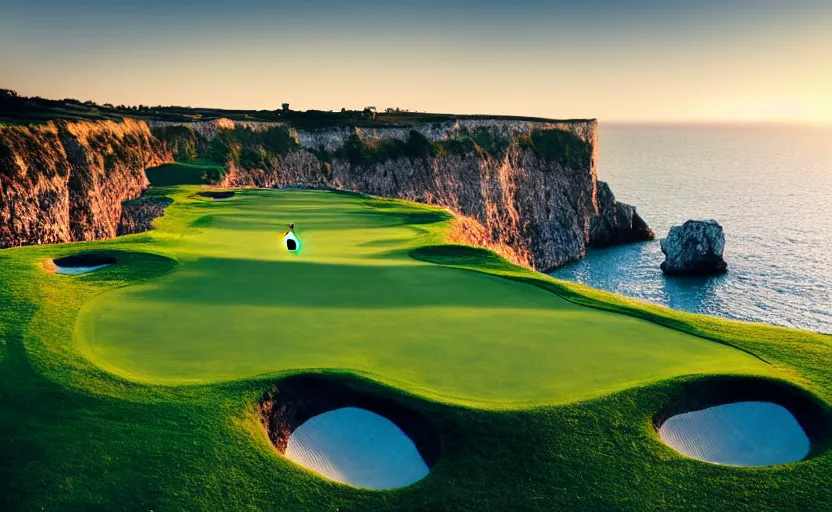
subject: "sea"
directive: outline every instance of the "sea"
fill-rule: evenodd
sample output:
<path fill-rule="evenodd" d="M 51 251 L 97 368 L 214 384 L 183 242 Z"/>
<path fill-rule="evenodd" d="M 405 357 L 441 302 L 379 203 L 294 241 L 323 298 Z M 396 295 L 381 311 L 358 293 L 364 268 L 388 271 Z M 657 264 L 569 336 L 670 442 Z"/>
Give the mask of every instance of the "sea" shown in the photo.
<path fill-rule="evenodd" d="M 656 233 L 656 241 L 589 251 L 581 262 L 553 271 L 553 276 L 684 311 L 823 332 L 832 334 L 832 127 L 785 125 L 696 126 L 672 125 L 607 125 L 600 123 L 598 179 L 609 183 L 617 199 L 636 206 L 637 210 Z M 672 227 L 690 219 L 714 219 L 724 227 L 726 242 L 724 257 L 729 267 L 726 275 L 704 278 L 664 276 L 659 267 L 664 258 L 659 242 Z"/>

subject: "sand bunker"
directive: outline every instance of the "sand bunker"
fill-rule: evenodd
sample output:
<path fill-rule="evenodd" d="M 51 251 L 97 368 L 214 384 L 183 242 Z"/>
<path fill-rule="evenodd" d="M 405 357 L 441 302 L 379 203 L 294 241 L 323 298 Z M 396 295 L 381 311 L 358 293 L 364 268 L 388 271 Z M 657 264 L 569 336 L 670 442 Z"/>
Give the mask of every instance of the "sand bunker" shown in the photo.
<path fill-rule="evenodd" d="M 399 394 L 396 390 L 350 377 L 320 376 L 295 376 L 284 379 L 265 394 L 258 408 L 268 436 L 279 452 L 295 462 L 330 479 L 358 487 L 373 489 L 390 489 L 409 485 L 425 477 L 440 455 L 439 437 L 429 422 L 417 409 L 417 399 Z"/>
<path fill-rule="evenodd" d="M 116 259 L 112 257 L 97 255 L 84 254 L 80 255 L 75 255 L 52 260 L 57 274 L 73 275 L 86 274 L 109 266 L 116 263 Z"/>
<path fill-rule="evenodd" d="M 303 466 L 333 480 L 359 487 L 373 489 L 387 489 L 407 486 L 427 476 L 429 469 L 410 438 L 392 422 L 380 415 L 363 409 L 346 407 L 315 416 L 298 427 L 288 440 L 285 456 Z"/>
<path fill-rule="evenodd" d="M 797 420 L 787 408 L 771 402 L 752 402 L 748 401 L 716 406 L 701 410 L 672 416 L 659 427 L 659 435 L 664 442 L 684 455 L 707 462 L 739 466 L 766 466 L 799 461 L 806 457 L 810 449 L 810 440 Z"/>
<path fill-rule="evenodd" d="M 216 201 L 217 200 L 227 200 L 232 198 L 236 195 L 234 191 L 207 191 L 205 192 L 201 192 L 198 194 L 202 197 L 211 198 Z"/>

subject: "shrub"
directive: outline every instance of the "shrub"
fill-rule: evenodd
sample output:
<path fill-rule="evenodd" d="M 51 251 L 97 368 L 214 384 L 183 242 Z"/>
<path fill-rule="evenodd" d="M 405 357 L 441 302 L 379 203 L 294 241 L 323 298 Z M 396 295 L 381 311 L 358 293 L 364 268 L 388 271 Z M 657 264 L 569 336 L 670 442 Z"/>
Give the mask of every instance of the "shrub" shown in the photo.
<path fill-rule="evenodd" d="M 520 135 L 515 138 L 515 143 L 522 149 L 532 150 L 545 161 L 556 162 L 569 167 L 588 167 L 591 161 L 592 147 L 591 145 L 572 133 L 561 129 L 552 129 L 542 130 L 536 129 L 527 134 Z"/>
<path fill-rule="evenodd" d="M 306 151 L 314 155 L 317 159 L 323 163 L 332 164 L 333 154 L 324 149 L 307 148 Z"/>
<path fill-rule="evenodd" d="M 233 131 L 227 130 L 221 130 L 211 143 L 211 147 L 209 157 L 211 161 L 222 164 L 232 163 L 239 164 L 240 160 L 241 146 Z"/>
<path fill-rule="evenodd" d="M 435 147 L 424 135 L 416 130 L 411 130 L 407 140 L 405 143 L 404 151 L 407 156 L 412 159 L 419 158 L 426 159 L 432 156 L 435 156 Z"/>
<path fill-rule="evenodd" d="M 479 128 L 472 137 L 473 141 L 484 151 L 494 157 L 499 158 L 503 156 L 510 145 L 510 141 L 507 139 L 493 136 L 489 130 L 485 128 Z"/>
<path fill-rule="evenodd" d="M 471 138 L 454 138 L 439 142 L 442 147 L 441 155 L 452 155 L 464 157 L 473 153 L 479 153 L 480 149 Z"/>
<path fill-rule="evenodd" d="M 202 181 L 208 184 L 216 184 L 220 182 L 225 176 L 227 172 L 226 168 L 222 167 L 209 167 L 211 168 L 206 168 L 202 176 Z"/>
<path fill-rule="evenodd" d="M 335 154 L 340 158 L 345 159 L 350 162 L 351 165 L 362 165 L 366 159 L 363 142 L 357 134 L 353 133 L 347 139 L 342 147 Z"/>
<path fill-rule="evenodd" d="M 547 161 L 556 161 L 564 165 L 572 167 L 589 167 L 591 158 L 591 145 L 585 142 L 573 133 L 557 129 L 548 130 L 532 130 L 531 136 L 536 153 L 543 159 Z"/>
<path fill-rule="evenodd" d="M 153 135 L 164 143 L 177 161 L 188 163 L 198 160 L 200 156 L 199 152 L 199 148 L 207 145 L 203 137 L 190 127 L 181 125 L 171 126 L 155 127 L 151 130 Z"/>
<path fill-rule="evenodd" d="M 529 149 L 534 150 L 534 143 L 531 134 L 522 134 L 517 136 L 515 140 L 518 146 L 522 149 Z"/>
<path fill-rule="evenodd" d="M 335 152 L 334 156 L 340 159 L 346 159 L 352 166 L 365 165 L 373 165 L 400 158 L 423 159 L 452 155 L 463 156 L 480 153 L 484 150 L 470 137 L 464 132 L 459 132 L 457 137 L 443 141 L 431 142 L 421 133 L 416 130 L 411 130 L 405 142 L 395 139 L 386 139 L 371 141 L 364 141 L 355 133 L 351 134 L 340 149 Z M 488 145 L 492 147 L 500 147 L 497 141 L 488 139 Z M 309 150 L 324 162 L 321 152 L 314 150 Z M 508 142 L 503 140 L 502 145 L 508 148 Z"/>
<path fill-rule="evenodd" d="M 445 157 L 449 155 L 447 151 L 444 142 L 440 141 L 432 142 L 432 155 L 436 157 Z"/>
<path fill-rule="evenodd" d="M 335 156 L 349 161 L 351 165 L 355 166 L 362 165 L 372 165 L 385 162 L 385 161 L 405 157 L 406 143 L 395 139 L 385 139 L 367 142 L 362 141 L 357 134 L 353 133 L 346 140 L 343 147 L 336 152 Z"/>
<path fill-rule="evenodd" d="M 276 167 L 277 162 L 277 158 L 263 147 L 264 146 L 258 145 L 254 147 L 244 147 L 241 154 L 240 163 L 243 167 L 251 169 L 272 169 Z"/>
<path fill-rule="evenodd" d="M 291 134 L 288 128 L 284 126 L 272 126 L 263 131 L 256 131 L 245 129 L 238 126 L 236 130 L 243 142 L 249 140 L 254 144 L 259 144 L 273 155 L 279 156 L 288 154 L 297 151 L 301 149 L 299 144 Z"/>

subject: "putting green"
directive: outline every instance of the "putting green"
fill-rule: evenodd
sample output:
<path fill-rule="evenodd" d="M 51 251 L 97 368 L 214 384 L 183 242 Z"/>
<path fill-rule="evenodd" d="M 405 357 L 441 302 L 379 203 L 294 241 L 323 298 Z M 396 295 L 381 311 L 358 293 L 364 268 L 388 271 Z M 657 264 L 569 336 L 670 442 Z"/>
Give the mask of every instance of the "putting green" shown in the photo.
<path fill-rule="evenodd" d="M 725 372 L 771 374 L 770 366 L 744 352 L 631 317 L 582 307 L 534 286 L 486 274 L 417 261 L 408 256 L 408 250 L 435 239 L 445 220 L 436 210 L 391 202 L 389 208 L 372 208 L 361 197 L 325 192 L 299 191 L 248 191 L 222 203 L 182 205 L 178 208 L 203 208 L 206 214 L 194 222 L 171 247 L 181 265 L 164 277 L 101 294 L 83 308 L 75 328 L 76 341 L 90 359 L 108 370 L 134 380 L 172 384 L 229 380 L 267 373 L 310 368 L 338 368 L 367 373 L 380 380 L 447 401 L 500 406 L 522 403 L 550 403 L 574 400 L 684 374 Z M 286 251 L 281 244 L 283 230 L 293 221 L 302 247 L 297 254 Z"/>

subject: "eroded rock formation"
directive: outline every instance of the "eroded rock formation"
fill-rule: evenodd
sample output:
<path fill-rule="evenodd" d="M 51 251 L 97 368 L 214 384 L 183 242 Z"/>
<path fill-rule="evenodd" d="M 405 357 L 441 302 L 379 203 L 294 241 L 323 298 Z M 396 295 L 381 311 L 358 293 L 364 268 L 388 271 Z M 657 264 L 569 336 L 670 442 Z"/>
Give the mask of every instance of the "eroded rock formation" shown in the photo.
<path fill-rule="evenodd" d="M 616 201 L 608 183 L 597 181 L 597 194 L 598 214 L 591 219 L 589 236 L 590 246 L 598 248 L 641 241 L 653 240 L 656 236 L 643 219 L 637 214 L 634 206 Z"/>
<path fill-rule="evenodd" d="M 122 202 L 138 197 L 149 186 L 143 169 L 173 160 L 164 145 L 153 136 L 145 123 L 126 120 L 122 123 L 110 122 L 51 122 L 38 126 L 16 126 L 0 128 L 0 247 L 91 240 L 116 236 L 122 213 Z"/>
<path fill-rule="evenodd" d="M 670 275 L 695 275 L 699 276 L 720 274 L 726 272 L 727 265 L 723 258 L 725 239 L 722 227 L 714 220 L 701 221 L 697 220 L 689 220 L 680 226 L 673 226 L 670 230 L 667 237 L 661 241 L 661 249 L 667 259 L 661 264 L 661 268 L 664 273 Z"/>
<path fill-rule="evenodd" d="M 118 236 L 143 232 L 152 229 L 152 224 L 154 220 L 164 215 L 165 210 L 174 200 L 163 196 L 148 196 L 132 200 L 122 203 L 122 208 L 121 215 L 117 231 Z"/>

